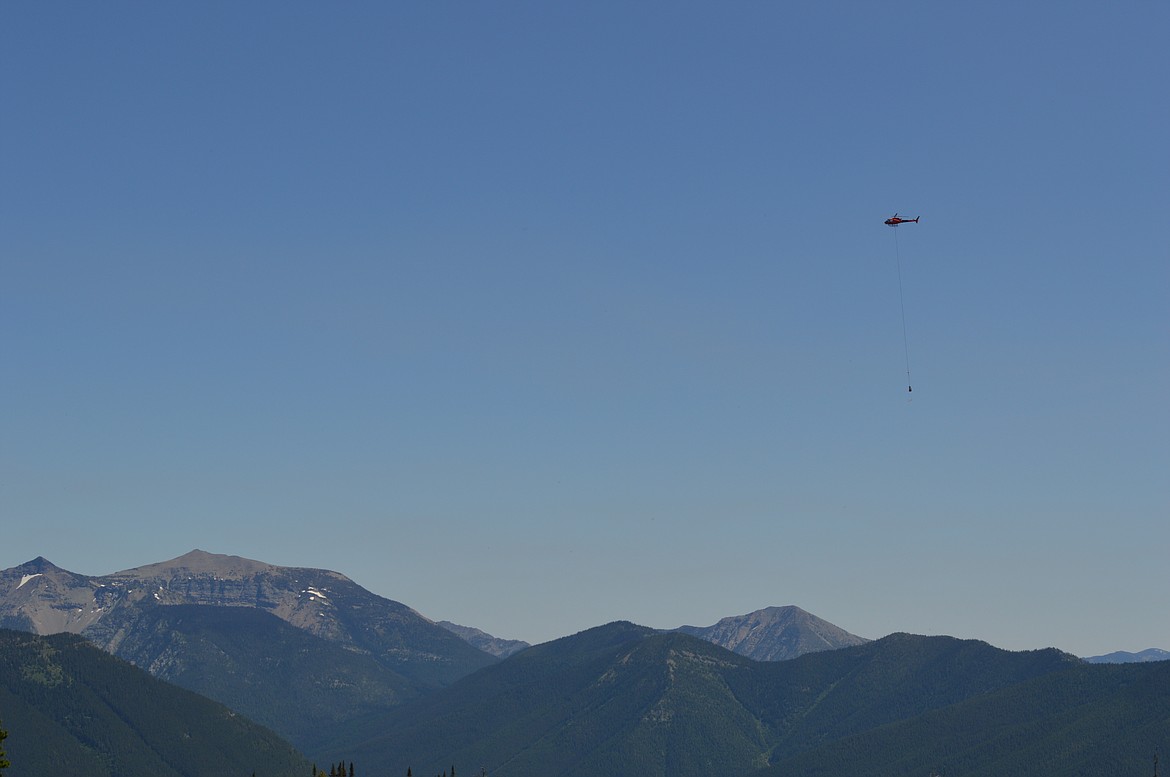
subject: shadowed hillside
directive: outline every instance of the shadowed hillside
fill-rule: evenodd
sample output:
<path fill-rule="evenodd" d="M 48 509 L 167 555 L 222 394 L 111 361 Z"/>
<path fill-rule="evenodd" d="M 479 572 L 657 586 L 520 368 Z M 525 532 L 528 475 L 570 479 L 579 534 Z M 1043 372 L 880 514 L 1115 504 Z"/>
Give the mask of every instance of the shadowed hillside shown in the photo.
<path fill-rule="evenodd" d="M 255 774 L 259 777 L 286 777 L 308 773 L 309 765 L 293 748 L 274 733 L 212 701 L 156 679 L 145 672 L 107 654 L 75 635 L 40 636 L 0 629 L 0 711 L 9 736 L 4 745 L 12 764 L 4 777 L 118 777 L 135 774 L 153 777 L 199 777 L 216 774 Z"/>
<path fill-rule="evenodd" d="M 755 662 L 700 639 L 678 633 L 660 633 L 628 623 L 616 623 L 536 646 L 430 696 L 357 726 L 341 745 L 364 763 L 378 763 L 391 773 L 410 765 L 424 773 L 452 763 L 485 766 L 491 774 L 509 777 L 617 775 L 700 777 L 714 773 L 745 774 L 791 756 L 1078 664 L 1077 659 L 1055 650 L 1011 654 L 980 642 L 898 635 L 857 647 L 811 654 L 787 662 Z"/>

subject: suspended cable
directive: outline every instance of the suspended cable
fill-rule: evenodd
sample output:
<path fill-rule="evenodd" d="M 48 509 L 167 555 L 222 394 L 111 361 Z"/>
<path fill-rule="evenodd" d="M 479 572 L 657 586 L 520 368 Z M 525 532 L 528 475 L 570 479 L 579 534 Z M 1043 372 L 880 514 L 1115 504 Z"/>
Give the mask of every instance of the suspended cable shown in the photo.
<path fill-rule="evenodd" d="M 898 231 L 894 223 L 894 230 L 899 296 L 904 346 L 905 362 L 908 385 L 908 392 L 912 392 L 912 385 L 905 310 L 900 257 L 900 249 L 898 241 Z"/>

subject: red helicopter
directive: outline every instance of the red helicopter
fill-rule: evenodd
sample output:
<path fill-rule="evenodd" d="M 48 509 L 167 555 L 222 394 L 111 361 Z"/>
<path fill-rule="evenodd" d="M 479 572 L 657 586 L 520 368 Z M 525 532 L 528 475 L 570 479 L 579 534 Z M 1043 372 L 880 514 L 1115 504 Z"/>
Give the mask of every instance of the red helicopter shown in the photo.
<path fill-rule="evenodd" d="M 903 223 L 918 223 L 920 217 L 916 217 L 915 219 L 905 219 L 899 218 L 896 212 L 894 216 L 884 221 L 885 224 L 892 227 L 895 227 Z"/>

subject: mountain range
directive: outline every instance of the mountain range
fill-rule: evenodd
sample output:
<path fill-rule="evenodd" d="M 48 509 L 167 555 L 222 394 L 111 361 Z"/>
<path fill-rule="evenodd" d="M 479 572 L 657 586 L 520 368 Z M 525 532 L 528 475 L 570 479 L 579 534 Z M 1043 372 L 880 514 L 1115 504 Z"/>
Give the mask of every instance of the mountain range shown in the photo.
<path fill-rule="evenodd" d="M 116 655 L 141 616 L 152 608 L 178 604 L 255 608 L 303 631 L 370 656 L 389 669 L 422 686 L 441 686 L 492 662 L 493 658 L 403 604 L 373 594 L 340 573 L 319 569 L 282 567 L 257 561 L 196 550 L 175 559 L 97 577 L 84 576 L 60 569 L 42 557 L 0 573 L 0 626 L 45 634 L 64 632 L 79 633 Z"/>
<path fill-rule="evenodd" d="M 0 573 L 0 627 L 40 633 L 73 632 L 48 639 L 86 646 L 76 634 L 157 677 L 201 694 L 276 732 L 319 762 L 340 754 L 383 773 L 486 769 L 502 777 L 608 774 L 673 777 L 708 774 L 802 777 L 834 773 L 885 775 L 922 773 L 1028 775 L 1131 773 L 1154 746 L 1170 747 L 1170 661 L 1098 667 L 1054 649 L 1013 653 L 971 640 L 896 634 L 872 642 L 848 633 L 796 607 L 771 607 L 711 625 L 662 631 L 620 621 L 540 645 L 498 639 L 475 628 L 432 622 L 407 606 L 373 594 L 336 571 L 283 567 L 195 550 L 173 560 L 94 578 L 64 571 L 42 558 Z M 17 716 L 0 707 L 6 726 L 48 730 L 34 701 Z M 84 735 L 66 717 L 61 742 Z M 45 674 L 25 661 L 16 671 L 21 677 Z M 137 695 L 124 709 L 126 721 L 140 714 Z M 89 688 L 86 673 L 83 669 L 67 687 Z M 190 709 L 191 720 L 219 713 Z M 81 703 L 58 698 L 54 710 Z M 138 683 L 119 674 L 115 685 Z M 102 758 L 102 747 L 81 743 Z"/>
<path fill-rule="evenodd" d="M 502 777 L 562 776 L 701 777 L 715 773 L 759 777 L 817 777 L 838 774 L 883 776 L 938 773 L 992 777 L 1134 774 L 1144 771 L 1153 748 L 1170 746 L 1170 663 L 1096 667 L 1055 649 L 1009 653 L 978 641 L 897 634 L 854 647 L 812 653 L 783 662 L 757 662 L 683 633 L 664 633 L 628 623 L 614 623 L 528 649 L 398 709 L 354 723 L 335 743 L 362 763 L 378 763 L 389 772 L 437 773 L 449 764 Z"/>
<path fill-rule="evenodd" d="M 1088 657 L 1084 660 L 1091 663 L 1138 663 L 1170 660 L 1170 651 L 1155 648 L 1152 648 L 1137 652 L 1117 651 L 1105 655 Z"/>
<path fill-rule="evenodd" d="M 279 732 L 302 751 L 315 754 L 331 740 L 330 730 L 353 717 L 392 707 L 444 685 L 498 660 L 400 603 L 370 593 L 340 573 L 325 570 L 284 567 L 196 550 L 173 560 L 96 577 L 70 573 L 41 558 L 0 573 L 0 626 L 41 634 L 72 632 L 161 678 L 218 701 Z"/>
<path fill-rule="evenodd" d="M 177 558 L 101 576 L 85 576 L 62 569 L 42 557 L 0 573 L 0 626 L 40 634 L 73 633 L 169 682 L 212 698 L 279 732 L 305 753 L 321 754 L 347 722 L 400 706 L 529 647 L 526 642 L 496 638 L 478 629 L 445 622 L 434 623 L 407 606 L 372 593 L 336 571 L 283 567 L 240 557 L 195 550 Z M 720 621 L 709 628 L 681 627 L 726 648 L 758 657 L 787 658 L 809 651 L 859 644 L 862 640 L 795 607 L 776 607 Z"/>
<path fill-rule="evenodd" d="M 808 653 L 862 644 L 870 640 L 852 634 L 795 606 L 771 606 L 743 615 L 726 617 L 709 627 L 682 626 L 672 630 L 692 635 L 747 657 L 760 661 L 786 660 Z M 505 658 L 530 646 L 526 641 L 500 639 L 475 628 L 439 621 L 440 625 L 450 630 L 478 648 L 499 658 Z"/>

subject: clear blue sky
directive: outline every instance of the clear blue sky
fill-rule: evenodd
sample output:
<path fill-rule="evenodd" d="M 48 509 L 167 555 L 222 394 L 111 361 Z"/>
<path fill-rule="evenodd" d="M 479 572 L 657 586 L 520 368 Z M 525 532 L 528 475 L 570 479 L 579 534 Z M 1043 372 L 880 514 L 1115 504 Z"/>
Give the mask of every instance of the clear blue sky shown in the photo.
<path fill-rule="evenodd" d="M 620 618 L 656 627 L 699 625 L 771 605 L 795 604 L 867 638 L 898 631 L 976 637 L 1013 650 L 1054 645 L 1082 655 L 1170 645 L 1170 7 L 1166 4 L 540 2 L 5 3 L 0 9 L 0 569 L 43 555 L 73 572 L 103 574 L 201 549 L 290 565 L 332 568 L 425 614 L 535 643 Z M 913 392 L 908 394 L 898 279 L 899 251 Z M 896 211 L 923 220 L 894 232 L 881 222 Z"/>

